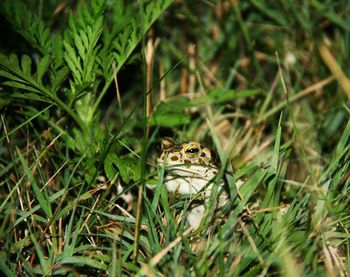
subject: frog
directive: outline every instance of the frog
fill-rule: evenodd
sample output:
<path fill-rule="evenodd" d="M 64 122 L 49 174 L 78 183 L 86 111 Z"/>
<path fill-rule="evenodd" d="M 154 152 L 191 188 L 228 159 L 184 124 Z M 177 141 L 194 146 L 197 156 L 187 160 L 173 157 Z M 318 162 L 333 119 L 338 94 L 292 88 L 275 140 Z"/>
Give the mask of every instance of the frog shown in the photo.
<path fill-rule="evenodd" d="M 218 185 L 218 196 L 214 204 L 218 207 L 222 207 L 228 200 L 228 195 L 224 188 L 226 183 L 222 180 L 219 181 L 215 180 L 219 172 L 219 168 L 214 161 L 211 150 L 197 141 L 191 141 L 180 143 L 169 137 L 166 137 L 161 140 L 161 146 L 160 153 L 157 159 L 158 166 L 163 167 L 165 172 L 164 179 L 164 184 L 169 192 L 179 195 L 189 195 L 191 199 L 195 199 L 192 204 L 190 203 L 186 219 L 187 225 L 195 231 L 200 227 L 201 222 L 205 215 L 207 205 L 210 199 L 211 193 L 214 186 Z"/>

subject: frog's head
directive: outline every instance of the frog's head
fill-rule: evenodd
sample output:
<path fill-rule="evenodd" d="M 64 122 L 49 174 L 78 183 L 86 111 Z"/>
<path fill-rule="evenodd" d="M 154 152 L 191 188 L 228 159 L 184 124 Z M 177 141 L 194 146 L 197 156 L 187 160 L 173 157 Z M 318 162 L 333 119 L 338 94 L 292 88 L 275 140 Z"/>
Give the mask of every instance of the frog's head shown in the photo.
<path fill-rule="evenodd" d="M 211 154 L 210 150 L 198 142 L 194 141 L 179 144 L 174 140 L 168 137 L 162 139 L 161 144 L 161 151 L 157 161 L 158 165 L 166 166 L 172 170 L 181 171 L 189 171 L 188 168 L 193 174 L 195 170 L 203 171 L 203 167 L 210 166 L 212 161 Z"/>

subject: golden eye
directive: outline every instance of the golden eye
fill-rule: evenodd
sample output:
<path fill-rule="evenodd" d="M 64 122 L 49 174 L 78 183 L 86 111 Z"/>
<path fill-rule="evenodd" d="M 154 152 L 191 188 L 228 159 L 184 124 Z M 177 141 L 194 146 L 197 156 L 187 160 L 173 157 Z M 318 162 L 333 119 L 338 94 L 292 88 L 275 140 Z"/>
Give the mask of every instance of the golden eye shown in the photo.
<path fill-rule="evenodd" d="M 188 157 L 193 158 L 197 157 L 199 154 L 200 150 L 198 146 L 194 145 L 190 145 L 186 147 L 185 152 Z"/>

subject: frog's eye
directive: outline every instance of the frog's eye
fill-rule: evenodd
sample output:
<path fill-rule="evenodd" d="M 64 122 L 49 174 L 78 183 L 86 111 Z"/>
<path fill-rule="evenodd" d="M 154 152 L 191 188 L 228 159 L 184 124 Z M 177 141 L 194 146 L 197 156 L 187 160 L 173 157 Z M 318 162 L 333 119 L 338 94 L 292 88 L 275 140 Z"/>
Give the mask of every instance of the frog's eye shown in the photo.
<path fill-rule="evenodd" d="M 196 145 L 190 145 L 186 147 L 185 150 L 186 155 L 191 158 L 195 158 L 195 157 L 199 156 L 200 152 L 200 148 Z"/>

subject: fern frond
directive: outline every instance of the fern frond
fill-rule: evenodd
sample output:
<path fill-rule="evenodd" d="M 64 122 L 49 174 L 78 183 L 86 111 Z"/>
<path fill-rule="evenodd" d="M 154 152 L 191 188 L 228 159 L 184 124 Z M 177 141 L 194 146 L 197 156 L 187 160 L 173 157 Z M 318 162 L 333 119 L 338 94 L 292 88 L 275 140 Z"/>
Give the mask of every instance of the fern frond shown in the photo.
<path fill-rule="evenodd" d="M 71 73 L 73 78 L 70 82 L 71 90 L 70 103 L 76 103 L 77 112 L 82 120 L 88 125 L 91 121 L 93 117 L 93 113 L 91 109 L 91 104 L 95 98 L 93 94 L 93 85 L 96 84 L 96 77 L 104 71 L 100 69 L 101 63 L 99 60 L 99 52 L 101 49 L 101 44 L 99 41 L 103 28 L 104 18 L 103 14 L 105 2 L 104 0 L 95 0 L 90 2 L 90 6 L 83 4 L 78 7 L 77 17 L 71 12 L 69 16 L 69 23 L 70 29 L 65 32 L 63 44 L 65 49 L 64 58 Z"/>
<path fill-rule="evenodd" d="M 140 25 L 137 19 L 133 18 L 128 26 L 121 32 L 117 38 L 113 43 L 114 51 L 114 57 L 117 63 L 116 71 L 117 73 L 125 63 L 132 53 L 140 41 L 144 33 L 142 35 Z M 172 0 L 161 0 L 159 1 L 151 1 L 145 8 L 142 14 L 143 20 L 144 25 L 142 31 L 147 32 L 148 30 L 157 19 L 174 1 Z"/>
<path fill-rule="evenodd" d="M 63 43 L 65 49 L 64 58 L 73 75 L 74 80 L 76 84 L 80 85 L 87 82 L 93 82 L 95 78 L 95 74 L 98 69 L 98 64 L 96 63 L 96 59 L 100 47 L 97 45 L 103 28 L 103 16 L 97 17 L 92 24 L 83 26 L 85 23 L 79 15 L 75 20 L 72 14 L 70 16 L 70 24 L 71 28 L 68 33 L 65 34 L 65 38 Z M 78 10 L 88 12 L 86 5 L 81 5 L 86 8 L 81 8 Z M 91 22 L 91 14 L 89 17 Z"/>
<path fill-rule="evenodd" d="M 118 73 L 121 68 L 125 64 L 132 54 L 136 47 L 140 42 L 142 38 L 152 25 L 159 17 L 175 0 L 160 0 L 158 1 L 151 1 L 146 7 L 142 14 L 143 22 L 144 25 L 142 29 L 137 17 L 132 18 L 129 23 L 118 35 L 112 42 L 112 46 L 110 51 L 116 64 L 116 68 L 113 72 L 110 70 L 112 62 L 110 59 L 103 62 L 104 65 L 103 70 L 105 72 L 109 72 L 106 82 L 105 89 L 100 93 L 98 98 L 94 106 L 94 111 L 96 110 L 99 104 L 107 90 L 108 87 L 113 80 L 114 74 Z M 110 57 L 107 55 L 101 57 L 102 62 L 107 57 Z M 122 1 L 117 2 L 123 7 L 121 3 Z M 102 51 L 101 53 L 107 54 Z"/>
<path fill-rule="evenodd" d="M 19 63 L 18 57 L 14 54 L 7 56 L 0 53 L 0 76 L 1 76 L 8 80 L 2 83 L 5 85 L 20 90 L 16 91 L 10 95 L 14 98 L 24 98 L 38 101 L 42 101 L 54 104 L 66 111 L 80 126 L 82 126 L 82 122 L 76 115 L 71 108 L 62 101 L 56 94 L 57 88 L 62 81 L 66 78 L 67 74 L 64 66 L 54 78 L 50 78 L 53 87 L 43 85 L 43 77 L 47 72 L 50 61 L 50 56 L 45 56 L 38 62 L 36 73 L 32 75 L 31 72 L 32 62 L 29 56 L 23 55 L 21 59 L 21 63 Z"/>
<path fill-rule="evenodd" d="M 52 42 L 50 36 L 50 30 L 42 20 L 37 16 L 31 12 L 25 4 L 25 3 L 19 0 L 4 0 L 0 2 L 0 11 L 10 23 L 14 26 L 15 30 L 29 42 L 31 46 L 35 48 L 45 55 L 51 53 Z"/>
<path fill-rule="evenodd" d="M 34 92 L 40 95 L 43 99 L 47 101 L 52 100 L 52 95 L 49 89 L 46 88 L 42 83 L 42 77 L 47 69 L 46 65 L 49 61 L 47 56 L 45 57 L 39 62 L 38 67 L 39 74 L 36 74 L 36 77 L 31 75 L 31 70 L 32 62 L 29 56 L 23 55 L 21 59 L 21 64 L 19 64 L 19 61 L 16 55 L 12 54 L 8 57 L 0 53 L 0 76 L 4 77 L 9 80 L 4 82 L 5 85 L 21 89 L 25 91 L 29 91 Z"/>

